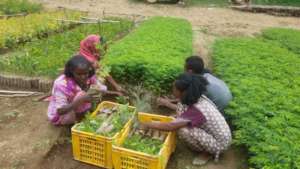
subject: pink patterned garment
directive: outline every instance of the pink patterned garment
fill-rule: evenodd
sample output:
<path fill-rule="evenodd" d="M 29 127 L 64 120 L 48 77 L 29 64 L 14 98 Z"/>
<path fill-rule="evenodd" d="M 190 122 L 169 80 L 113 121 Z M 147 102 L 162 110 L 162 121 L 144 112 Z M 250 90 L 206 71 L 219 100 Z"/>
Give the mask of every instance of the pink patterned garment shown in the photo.
<path fill-rule="evenodd" d="M 52 97 L 51 97 L 48 109 L 48 118 L 53 124 L 57 124 L 58 125 L 60 120 L 62 119 L 66 119 L 69 115 L 67 115 L 71 113 L 67 113 L 66 115 L 60 115 L 57 113 L 57 109 L 61 108 L 62 106 L 70 104 L 73 100 L 84 93 L 84 92 L 76 83 L 72 78 L 68 78 L 64 76 L 66 75 L 61 75 L 55 80 L 52 91 Z M 98 85 L 101 91 L 106 91 L 107 87 L 99 82 L 96 77 L 97 76 L 94 76 L 87 80 L 88 85 L 92 85 L 93 84 Z M 91 108 L 91 103 L 84 103 L 84 104 L 78 107 L 75 111 L 77 113 L 81 113 L 86 111 Z M 62 117 L 62 116 L 66 116 L 66 117 Z"/>

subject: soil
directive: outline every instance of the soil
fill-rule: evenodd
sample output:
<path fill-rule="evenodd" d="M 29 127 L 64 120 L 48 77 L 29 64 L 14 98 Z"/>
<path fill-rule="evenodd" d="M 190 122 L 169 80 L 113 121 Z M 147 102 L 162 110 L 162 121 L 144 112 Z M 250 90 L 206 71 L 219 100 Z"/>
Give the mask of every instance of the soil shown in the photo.
<path fill-rule="evenodd" d="M 34 102 L 32 97 L 27 98 L 0 98 L 0 148 L 1 152 L 0 165 L 0 169 L 75 169 L 79 168 L 84 169 L 92 169 L 97 167 L 90 166 L 73 160 L 70 139 L 70 132 L 69 128 L 55 127 L 49 124 L 46 114 L 47 106 L 47 102 Z M 152 5 L 141 3 L 133 3 L 127 0 L 35 0 L 42 2 L 49 8 L 54 8 L 61 6 L 72 9 L 78 9 L 84 11 L 89 11 L 91 16 L 101 16 L 104 10 L 107 15 L 117 14 L 121 13 L 131 15 L 155 16 L 157 15 L 178 17 L 187 19 L 191 22 L 194 33 L 194 53 L 201 55 L 204 59 L 207 66 L 211 67 L 212 63 L 210 57 L 210 47 L 216 37 L 229 36 L 253 36 L 268 27 L 283 27 L 300 28 L 300 22 L 299 18 L 287 17 L 278 17 L 261 14 L 245 13 L 225 8 L 219 8 L 183 7 L 178 5 L 164 4 L 158 4 Z M 178 142 L 176 151 L 172 156 L 168 164 L 168 169 L 194 169 L 198 168 L 209 169 L 243 169 L 247 168 L 247 153 L 242 148 L 233 146 L 221 156 L 221 161 L 217 164 L 211 162 L 204 167 L 195 167 L 190 164 L 195 154 L 180 142 Z M 166 111 L 160 109 L 160 113 Z"/>
<path fill-rule="evenodd" d="M 16 168 L 30 168 L 31 164 L 35 161 L 46 155 L 51 148 L 57 141 L 62 132 L 62 128 L 57 128 L 50 125 L 47 121 L 46 111 L 47 109 L 47 103 L 41 102 L 36 102 L 32 101 L 32 97 L 28 98 L 0 98 L 0 142 L 1 156 L 0 160 L 1 168 L 7 169 Z"/>

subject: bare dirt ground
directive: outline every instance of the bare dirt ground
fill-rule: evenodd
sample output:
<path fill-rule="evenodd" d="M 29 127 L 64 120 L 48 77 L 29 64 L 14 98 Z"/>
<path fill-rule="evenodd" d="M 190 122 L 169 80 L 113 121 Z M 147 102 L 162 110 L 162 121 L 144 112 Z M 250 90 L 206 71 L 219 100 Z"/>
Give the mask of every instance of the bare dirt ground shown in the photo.
<path fill-rule="evenodd" d="M 50 125 L 47 121 L 46 113 L 47 105 L 46 103 L 34 102 L 31 99 L 33 98 L 0 98 L 0 148 L 1 152 L 0 156 L 0 168 L 3 169 L 26 168 L 30 168 L 31 164 L 35 161 L 46 155 L 53 145 L 55 143 L 56 143 L 61 133 L 62 129 L 58 129 Z"/>
<path fill-rule="evenodd" d="M 15 99 L 5 98 L 0 98 L 0 169 L 86 169 L 98 168 L 92 166 L 83 164 L 72 159 L 72 151 L 70 141 L 70 130 L 67 128 L 60 128 L 51 126 L 46 119 L 47 103 L 41 102 L 35 102 L 30 98 L 19 98 Z M 107 15 L 121 13 L 131 15 L 136 14 L 146 16 L 155 16 L 157 15 L 178 17 L 187 19 L 191 22 L 194 32 L 194 53 L 199 54 L 205 59 L 206 65 L 211 66 L 210 51 L 211 45 L 216 37 L 229 36 L 237 36 L 241 35 L 252 36 L 258 33 L 263 29 L 270 27 L 283 27 L 300 28 L 300 22 L 299 18 L 285 17 L 278 17 L 260 14 L 245 13 L 224 8 L 212 8 L 190 7 L 186 8 L 176 5 L 150 5 L 142 3 L 132 3 L 126 0 L 35 0 L 42 2 L 49 8 L 55 8 L 59 6 L 85 11 L 89 11 L 92 16 L 101 16 L 104 10 Z M 222 156 L 220 163 L 216 164 L 211 162 L 202 169 L 247 169 L 246 154 L 241 148 L 233 147 Z M 189 150 L 179 142 L 177 148 L 168 165 L 168 169 L 196 169 L 201 167 L 191 166 L 191 161 L 196 154 Z"/>

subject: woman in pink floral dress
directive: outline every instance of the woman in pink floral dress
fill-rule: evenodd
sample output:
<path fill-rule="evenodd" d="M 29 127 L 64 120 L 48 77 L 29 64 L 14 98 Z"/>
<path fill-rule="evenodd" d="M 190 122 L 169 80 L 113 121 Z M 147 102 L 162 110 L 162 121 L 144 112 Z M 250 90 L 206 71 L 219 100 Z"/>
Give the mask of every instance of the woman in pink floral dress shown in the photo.
<path fill-rule="evenodd" d="M 64 73 L 57 78 L 54 83 L 52 91 L 52 96 L 50 99 L 48 110 L 48 118 L 52 124 L 57 125 L 68 125 L 73 124 L 83 116 L 91 107 L 91 100 L 93 95 L 87 92 L 91 85 L 97 86 L 95 87 L 99 89 L 99 92 L 104 92 L 107 90 L 106 86 L 97 81 L 95 74 L 95 70 L 89 61 L 79 54 L 73 57 L 66 63 Z"/>

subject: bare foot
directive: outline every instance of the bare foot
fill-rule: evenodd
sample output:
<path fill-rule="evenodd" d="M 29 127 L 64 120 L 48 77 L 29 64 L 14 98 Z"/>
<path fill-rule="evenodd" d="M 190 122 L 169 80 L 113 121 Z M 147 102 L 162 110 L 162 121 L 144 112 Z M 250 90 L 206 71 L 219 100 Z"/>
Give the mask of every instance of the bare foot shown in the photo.
<path fill-rule="evenodd" d="M 192 163 L 193 165 L 202 166 L 207 164 L 210 159 L 212 159 L 212 156 L 208 153 L 204 152 L 202 153 L 197 157 L 195 157 Z"/>

